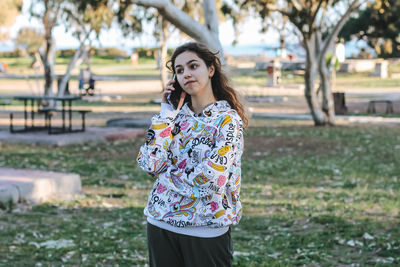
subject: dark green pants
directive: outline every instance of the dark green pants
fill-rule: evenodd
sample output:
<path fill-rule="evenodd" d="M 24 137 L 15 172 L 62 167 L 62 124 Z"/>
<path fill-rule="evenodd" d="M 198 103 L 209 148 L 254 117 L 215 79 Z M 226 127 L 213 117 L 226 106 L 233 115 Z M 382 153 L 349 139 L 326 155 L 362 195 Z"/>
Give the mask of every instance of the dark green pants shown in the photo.
<path fill-rule="evenodd" d="M 190 267 L 217 267 L 232 266 L 233 254 L 233 248 L 230 230 L 223 235 L 213 238 L 203 238 L 184 235 L 165 230 L 148 223 L 147 226 L 147 238 L 148 242 L 150 266 L 153 267 Z"/>

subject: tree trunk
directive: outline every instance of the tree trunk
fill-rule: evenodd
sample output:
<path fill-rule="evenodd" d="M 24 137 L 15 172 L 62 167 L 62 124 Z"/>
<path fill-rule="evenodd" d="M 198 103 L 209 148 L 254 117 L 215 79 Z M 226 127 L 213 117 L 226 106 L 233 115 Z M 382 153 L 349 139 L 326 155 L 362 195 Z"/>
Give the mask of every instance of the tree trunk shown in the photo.
<path fill-rule="evenodd" d="M 325 59 L 326 57 L 325 55 L 321 55 L 319 64 L 318 64 L 321 87 L 322 93 L 322 112 L 323 110 L 325 117 L 326 115 L 326 120 L 329 125 L 334 125 L 335 118 L 334 105 L 332 90 L 331 75 L 330 77 L 329 69 L 331 69 L 331 64 L 328 65 Z M 335 57 L 332 58 L 335 59 Z"/>
<path fill-rule="evenodd" d="M 322 94 L 322 110 L 324 114 L 325 118 L 325 124 L 334 125 L 335 117 L 334 104 L 332 92 L 332 83 L 331 79 L 330 70 L 334 68 L 335 61 L 336 59 L 334 50 L 333 53 L 332 62 L 328 65 L 326 61 L 326 57 L 328 52 L 333 46 L 338 34 L 340 30 L 348 19 L 351 13 L 358 8 L 362 1 L 357 0 L 353 0 L 349 6 L 345 13 L 337 23 L 333 29 L 326 37 L 322 43 L 321 41 L 321 47 L 318 58 L 318 68 L 320 79 Z"/>
<path fill-rule="evenodd" d="M 88 51 L 88 47 L 84 45 L 83 41 L 77 50 L 76 50 L 74 55 L 72 59 L 70 60 L 66 71 L 62 78 L 61 82 L 58 86 L 58 96 L 63 96 L 65 93 L 66 86 L 69 79 L 70 79 L 71 73 L 71 72 L 79 62 L 81 60 L 82 60 Z"/>
<path fill-rule="evenodd" d="M 164 89 L 164 88 L 167 83 L 168 79 L 168 75 L 166 67 L 167 53 L 167 49 L 168 29 L 168 21 L 163 18 L 161 18 L 161 22 L 160 24 L 161 28 L 160 35 L 160 49 L 159 54 L 160 72 L 162 88 Z"/>
<path fill-rule="evenodd" d="M 41 59 L 43 64 L 44 72 L 45 83 L 44 90 L 44 95 L 52 95 L 52 88 L 54 77 L 54 69 L 56 48 L 55 41 L 53 37 L 53 33 L 52 31 L 55 25 L 56 20 L 58 15 L 59 6 L 56 8 L 52 9 L 51 4 L 49 0 L 44 0 L 44 13 L 42 21 L 45 29 L 45 36 L 44 34 L 45 44 L 44 51 L 41 52 Z"/>
<path fill-rule="evenodd" d="M 311 38 L 308 40 L 304 40 L 306 51 L 306 66 L 304 78 L 305 80 L 305 97 L 313 119 L 316 126 L 322 126 L 326 124 L 325 117 L 321 109 L 315 89 L 315 84 L 317 76 L 318 70 L 318 64 L 317 66 L 318 59 L 316 55 L 317 51 L 315 39 L 315 35 L 311 35 Z"/>
<path fill-rule="evenodd" d="M 44 77 L 45 81 L 44 90 L 44 95 L 52 95 L 53 93 L 52 89 L 53 89 L 54 74 L 55 52 L 55 43 L 54 39 L 50 36 L 50 38 L 46 38 L 46 46 L 45 50 L 43 54 L 41 54 L 41 58 L 44 70 Z"/>

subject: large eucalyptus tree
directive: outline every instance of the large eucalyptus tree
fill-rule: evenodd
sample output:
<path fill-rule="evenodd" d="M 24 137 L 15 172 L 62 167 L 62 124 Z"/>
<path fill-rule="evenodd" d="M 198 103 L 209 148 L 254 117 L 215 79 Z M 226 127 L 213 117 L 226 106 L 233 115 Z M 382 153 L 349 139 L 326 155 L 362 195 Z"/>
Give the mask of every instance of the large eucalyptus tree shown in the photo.
<path fill-rule="evenodd" d="M 306 68 L 304 77 L 305 87 L 305 97 L 315 124 L 317 126 L 334 125 L 335 119 L 334 106 L 330 79 L 332 65 L 327 62 L 327 54 L 332 51 L 337 36 L 340 30 L 353 12 L 359 9 L 360 5 L 367 1 L 359 0 L 239 0 L 235 2 L 242 8 L 254 8 L 262 19 L 266 19 L 273 12 L 278 12 L 287 18 L 296 28 L 300 34 L 302 43 L 306 51 Z M 318 87 L 322 93 L 321 98 L 317 93 Z"/>
<path fill-rule="evenodd" d="M 58 95 L 63 95 L 65 91 L 67 82 L 70 78 L 71 72 L 87 55 L 89 51 L 91 42 L 92 41 L 91 36 L 94 35 L 98 37 L 102 29 L 110 27 L 113 19 L 114 15 L 111 5 L 103 2 L 99 2 L 94 6 L 81 0 L 70 0 L 65 2 L 65 6 L 63 7 L 62 18 L 65 26 L 79 42 L 79 46 L 75 51 L 74 55 L 70 60 L 66 71 L 58 87 Z"/>
<path fill-rule="evenodd" d="M 65 90 L 66 84 L 70 77 L 71 71 L 87 52 L 88 47 L 87 42 L 93 32 L 98 35 L 103 27 L 109 27 L 114 14 L 111 9 L 111 5 L 107 5 L 104 1 L 95 1 L 93 6 L 90 0 L 83 1 L 73 0 L 32 0 L 30 8 L 31 17 L 35 17 L 41 21 L 44 29 L 44 41 L 42 46 L 39 51 L 44 70 L 44 80 L 45 78 L 44 92 L 45 96 L 53 93 L 53 84 L 55 77 L 54 67 L 55 63 L 56 41 L 54 35 L 54 28 L 62 23 L 79 41 L 79 46 L 74 55 L 70 60 L 65 74 L 64 74 L 58 89 L 58 94 L 63 95 Z"/>

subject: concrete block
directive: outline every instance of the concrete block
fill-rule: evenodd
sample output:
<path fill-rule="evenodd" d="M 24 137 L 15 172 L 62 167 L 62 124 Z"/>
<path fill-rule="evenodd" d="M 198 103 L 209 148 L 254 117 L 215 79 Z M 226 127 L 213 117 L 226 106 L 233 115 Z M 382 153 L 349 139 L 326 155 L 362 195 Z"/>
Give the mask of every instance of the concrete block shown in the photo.
<path fill-rule="evenodd" d="M 12 203 L 17 203 L 19 199 L 19 192 L 16 186 L 15 186 L 11 184 L 0 184 L 0 203 L 7 204 L 11 199 Z"/>
<path fill-rule="evenodd" d="M 60 199 L 68 198 L 72 195 L 81 193 L 81 181 L 79 175 L 75 174 L 50 172 L 34 170 L 21 170 L 6 168 L 0 168 L 0 185 L 13 185 L 19 192 L 19 200 L 29 202 L 35 204 L 54 199 Z"/>

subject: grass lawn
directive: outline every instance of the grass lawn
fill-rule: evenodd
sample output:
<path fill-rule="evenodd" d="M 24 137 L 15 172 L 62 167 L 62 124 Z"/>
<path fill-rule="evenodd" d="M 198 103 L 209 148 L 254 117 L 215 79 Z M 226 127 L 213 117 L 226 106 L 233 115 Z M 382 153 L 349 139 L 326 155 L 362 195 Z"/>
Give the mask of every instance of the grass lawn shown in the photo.
<path fill-rule="evenodd" d="M 370 76 L 370 73 L 338 73 L 335 87 L 337 90 L 354 89 L 370 89 L 393 88 L 400 88 L 400 78 L 388 78 L 382 79 L 378 77 Z M 267 79 L 265 71 L 255 71 L 252 69 L 234 69 L 231 76 L 233 82 L 235 86 L 253 86 L 266 87 Z M 282 72 L 282 84 L 304 84 L 304 79 L 303 75 L 294 75 L 289 72 Z"/>
<path fill-rule="evenodd" d="M 235 253 L 234 266 L 240 266 L 400 266 L 400 128 L 387 126 L 343 126 L 318 128 L 299 122 L 289 125 L 267 120 L 252 121 L 253 126 L 246 131 L 241 198 L 244 206 L 244 217 L 238 226 L 232 229 Z M 0 212 L 0 266 L 104 266 L 142 266 L 147 264 L 146 225 L 142 211 L 153 179 L 138 168 L 135 159 L 142 140 L 134 142 L 117 142 L 105 144 L 91 143 L 84 145 L 57 148 L 44 145 L 24 145 L 3 143 L 0 147 L 0 166 L 80 173 L 83 184 L 83 195 L 71 201 L 59 201 L 35 206 L 21 205 L 12 208 L 4 207 Z"/>
<path fill-rule="evenodd" d="M 93 57 L 91 69 L 95 75 L 103 75 L 118 76 L 122 79 L 129 79 L 160 80 L 160 73 L 156 66 L 156 60 L 147 58 L 140 58 L 138 65 L 133 66 L 128 58 L 117 61 L 111 58 Z M 388 78 L 384 79 L 370 76 L 370 73 L 337 73 L 336 89 L 341 90 L 351 88 L 368 89 L 391 88 L 400 88 L 400 78 Z M 252 86 L 265 87 L 267 80 L 266 71 L 256 71 L 252 68 L 237 68 L 231 65 L 230 70 L 230 75 L 234 86 Z M 8 73 L 31 75 L 35 74 L 29 66 L 32 60 L 28 58 L 0 58 L 0 62 L 4 61 L 8 63 L 9 67 Z M 290 72 L 284 71 L 282 74 L 282 84 L 303 84 L 304 80 L 303 75 L 295 75 Z M 59 58 L 56 59 L 55 73 L 60 74 L 64 74 L 68 63 L 67 58 Z M 75 67 L 72 73 L 72 79 L 78 80 L 79 68 L 86 68 L 86 63 L 79 67 Z M 390 71 L 394 73 L 399 73 L 400 65 L 391 65 Z M 6 81 L 11 82 L 14 80 L 9 79 Z"/>

